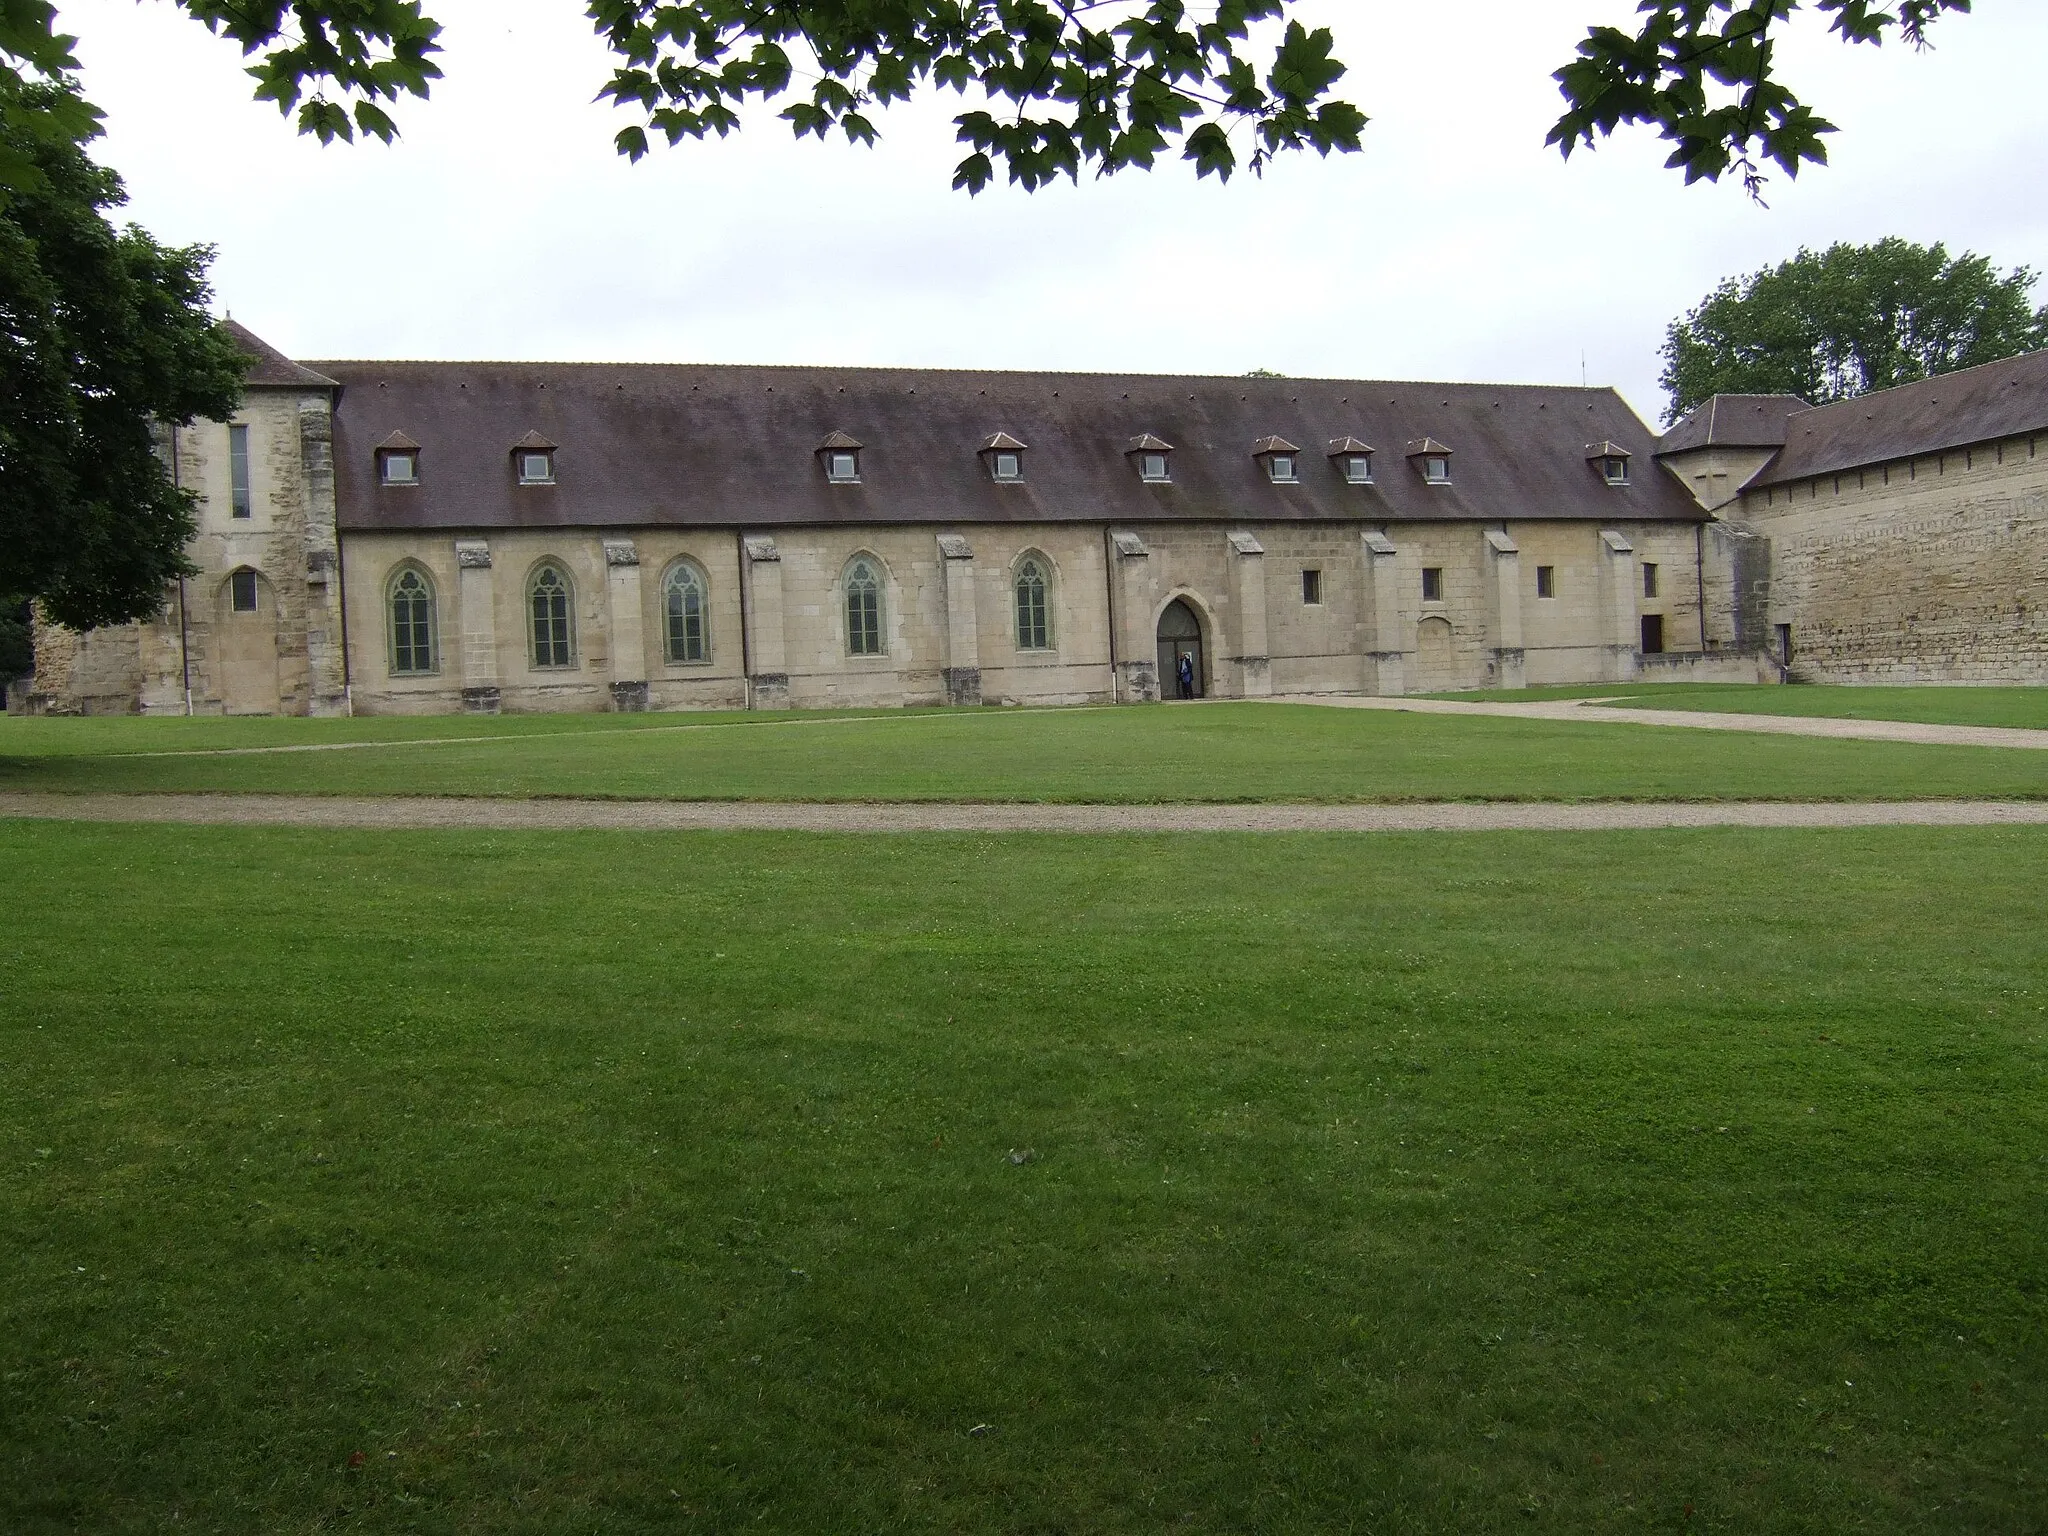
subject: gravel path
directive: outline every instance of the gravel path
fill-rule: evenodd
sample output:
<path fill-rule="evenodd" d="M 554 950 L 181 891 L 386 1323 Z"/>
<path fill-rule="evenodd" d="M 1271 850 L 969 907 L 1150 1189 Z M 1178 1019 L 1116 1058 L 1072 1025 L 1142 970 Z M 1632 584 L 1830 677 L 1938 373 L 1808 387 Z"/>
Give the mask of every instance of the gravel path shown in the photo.
<path fill-rule="evenodd" d="M 840 804 L 390 797 L 343 798 L 240 794 L 53 794 L 0 792 L 0 818 L 386 829 L 457 828 L 512 830 L 779 830 L 827 832 L 1344 832 L 1647 829 L 1721 826 L 1802 827 L 2048 825 L 2048 802 L 1940 801 L 1852 803 L 1721 802 L 1717 803 L 1428 803 L 1373 805 L 1240 805 Z"/>
<path fill-rule="evenodd" d="M 2048 730 L 1932 723 L 1645 708 L 1610 707 L 1602 700 L 1565 700 L 1526 702 L 1495 702 L 1323 695 L 1276 695 L 1270 702 L 1422 713 L 1609 723 L 1941 745 L 1963 745 L 2048 750 Z"/>

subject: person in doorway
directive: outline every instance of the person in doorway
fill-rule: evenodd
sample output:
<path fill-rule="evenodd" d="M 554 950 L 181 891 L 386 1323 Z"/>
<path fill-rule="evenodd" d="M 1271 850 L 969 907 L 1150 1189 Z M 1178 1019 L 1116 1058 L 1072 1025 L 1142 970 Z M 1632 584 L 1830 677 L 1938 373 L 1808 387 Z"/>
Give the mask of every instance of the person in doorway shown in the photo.
<path fill-rule="evenodd" d="M 1177 660 L 1176 671 L 1180 698 L 1186 700 L 1194 698 L 1194 664 L 1191 654 L 1182 651 Z"/>

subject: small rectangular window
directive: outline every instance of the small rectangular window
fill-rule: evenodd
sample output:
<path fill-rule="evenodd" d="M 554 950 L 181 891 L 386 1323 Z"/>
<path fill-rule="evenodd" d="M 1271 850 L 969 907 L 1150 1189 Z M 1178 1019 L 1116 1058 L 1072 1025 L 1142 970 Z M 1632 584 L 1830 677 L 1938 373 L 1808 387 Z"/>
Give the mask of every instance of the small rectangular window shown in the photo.
<path fill-rule="evenodd" d="M 1621 457 L 1608 457 L 1603 462 L 1603 470 L 1607 483 L 1615 485 L 1623 485 L 1628 483 L 1628 459 Z"/>
<path fill-rule="evenodd" d="M 234 519 L 250 519 L 253 515 L 249 454 L 248 427 L 244 425 L 230 425 L 229 430 L 232 513 Z"/>
<path fill-rule="evenodd" d="M 1320 569 L 1305 569 L 1301 572 L 1302 588 L 1302 598 L 1305 605 L 1319 605 L 1323 602 L 1322 587 L 1322 577 Z"/>
<path fill-rule="evenodd" d="M 1422 597 L 1425 602 L 1439 602 L 1443 600 L 1443 570 L 1439 567 L 1424 567 L 1422 571 Z"/>
<path fill-rule="evenodd" d="M 1540 598 L 1552 598 L 1556 597 L 1555 584 L 1555 570 L 1553 566 L 1539 565 L 1536 569 L 1536 595 Z"/>
<path fill-rule="evenodd" d="M 1371 463 L 1369 456 L 1355 455 L 1345 459 L 1345 474 L 1348 484 L 1372 484 Z"/>
<path fill-rule="evenodd" d="M 1658 596 L 1658 565 L 1646 562 L 1642 565 L 1643 595 L 1647 598 L 1654 598 Z"/>
<path fill-rule="evenodd" d="M 1141 455 L 1141 477 L 1147 481 L 1163 482 L 1168 480 L 1168 458 L 1164 453 L 1149 452 Z"/>
<path fill-rule="evenodd" d="M 997 452 L 994 457 L 994 478 L 998 480 L 1011 481 L 1021 479 L 1021 456 L 1014 452 Z"/>
<path fill-rule="evenodd" d="M 851 482 L 858 480 L 857 456 L 851 451 L 834 451 L 828 457 L 828 476 L 832 481 Z"/>
<path fill-rule="evenodd" d="M 230 583 L 232 611 L 240 613 L 255 613 L 259 606 L 259 593 L 257 573 L 248 569 L 240 569 L 231 574 Z"/>
<path fill-rule="evenodd" d="M 1424 458 L 1425 480 L 1430 483 L 1447 483 L 1450 478 L 1448 457 L 1432 455 Z"/>
<path fill-rule="evenodd" d="M 551 484 L 554 480 L 551 453 L 544 451 L 526 451 L 519 454 L 519 479 L 522 484 Z"/>
<path fill-rule="evenodd" d="M 409 451 L 386 451 L 381 458 L 381 481 L 387 485 L 408 485 L 417 483 L 418 476 L 416 455 Z"/>
<path fill-rule="evenodd" d="M 1292 455 L 1274 454 L 1269 459 L 1269 476 L 1273 483 L 1294 483 L 1296 479 L 1295 459 Z"/>

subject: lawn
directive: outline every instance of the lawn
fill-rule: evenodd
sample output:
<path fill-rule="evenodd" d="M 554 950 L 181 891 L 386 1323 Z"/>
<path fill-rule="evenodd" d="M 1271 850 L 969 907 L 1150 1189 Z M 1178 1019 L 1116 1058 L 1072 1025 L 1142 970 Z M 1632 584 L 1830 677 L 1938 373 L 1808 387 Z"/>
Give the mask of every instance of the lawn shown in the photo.
<path fill-rule="evenodd" d="M 0 823 L 15 922 L 0 945 L 0 1528 L 9 1531 L 1785 1532 L 2038 1532 L 2048 1509 L 2048 953 L 2041 914 L 2048 831 L 2032 829 L 1221 837 L 378 834 Z"/>
<path fill-rule="evenodd" d="M 1665 683 L 1544 688 L 1433 695 L 1438 698 L 1513 702 L 1600 697 L 1625 707 L 2048 729 L 2048 687 L 1868 686 L 1774 686 Z"/>
<path fill-rule="evenodd" d="M 1580 723 L 1461 717 L 1249 703 L 1187 707 L 814 715 L 463 717 L 345 720 L 0 719 L 0 789 L 245 791 L 334 794 L 555 795 L 706 799 L 1090 801 L 1383 801 L 1449 799 L 1824 799 L 2040 797 L 2048 793 L 2048 752 L 1821 740 Z"/>

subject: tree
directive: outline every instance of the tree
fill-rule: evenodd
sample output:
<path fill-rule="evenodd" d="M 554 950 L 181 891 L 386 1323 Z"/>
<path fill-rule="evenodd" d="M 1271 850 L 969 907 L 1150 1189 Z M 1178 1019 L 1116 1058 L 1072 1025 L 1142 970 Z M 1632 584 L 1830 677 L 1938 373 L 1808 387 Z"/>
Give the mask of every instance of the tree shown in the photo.
<path fill-rule="evenodd" d="M 2048 307 L 2034 309 L 2029 296 L 2037 276 L 2024 266 L 2002 275 L 1987 259 L 1967 252 L 1952 259 L 1941 244 L 1925 247 L 1890 237 L 1867 247 L 1838 243 L 1817 254 L 1804 249 L 1792 260 L 1724 283 L 1667 331 L 1661 384 L 1671 394 L 1670 419 L 1677 419 L 1716 393 L 1795 394 L 1817 405 L 2048 347 Z"/>
<path fill-rule="evenodd" d="M 176 488 L 154 449 L 153 424 L 226 418 L 239 402 L 247 361 L 207 314 L 209 247 L 164 248 L 135 226 L 117 232 L 103 213 L 126 200 L 118 176 L 92 162 L 77 143 L 22 129 L 22 121 L 61 121 L 66 110 L 58 85 L 0 83 L 0 151 L 32 169 L 0 216 L 0 444 L 0 593 L 32 598 L 56 621 L 79 630 L 146 616 L 160 610 L 166 582 L 189 569 L 182 552 L 194 529 L 192 495 Z"/>
<path fill-rule="evenodd" d="M 1254 173 L 1282 150 L 1356 151 L 1367 117 L 1329 92 L 1345 74 L 1328 29 L 1309 30 L 1288 14 L 1290 0 L 1212 0 L 1195 14 L 1184 0 L 587 0 L 586 11 L 618 62 L 601 94 L 644 118 L 616 135 L 619 151 L 639 159 L 656 133 L 671 143 L 735 131 L 747 103 L 789 100 L 779 114 L 797 133 L 873 142 L 872 111 L 936 87 L 980 97 L 954 120 L 966 153 L 953 183 L 975 193 L 999 173 L 1029 189 L 1060 177 L 1148 167 L 1173 146 L 1203 174 L 1227 178 L 1243 159 L 1233 132 L 1248 132 Z M 1803 163 L 1823 163 L 1831 125 L 1801 102 L 1775 71 L 1775 42 L 1803 8 L 1849 43 L 1925 42 L 1927 27 L 1945 12 L 1970 10 L 1967 0 L 1640 0 L 1637 30 L 1595 26 L 1556 77 L 1567 107 L 1548 137 L 1567 156 L 1628 124 L 1647 124 L 1673 146 L 1669 162 L 1693 182 L 1737 169 L 1755 194 L 1765 160 L 1796 176 Z M 385 104 L 429 94 L 440 30 L 418 0 L 175 0 L 191 15 L 253 56 L 256 92 L 324 141 L 396 134 Z M 77 68 L 47 0 L 0 0 L 0 72 L 53 78 Z M 0 197 L 20 170 L 0 161 Z M 1252 33 L 1264 23 L 1278 40 L 1255 47 Z"/>
<path fill-rule="evenodd" d="M 30 675 L 34 669 L 31 614 L 30 604 L 25 600 L 0 596 L 0 688 L 12 680 Z"/>

